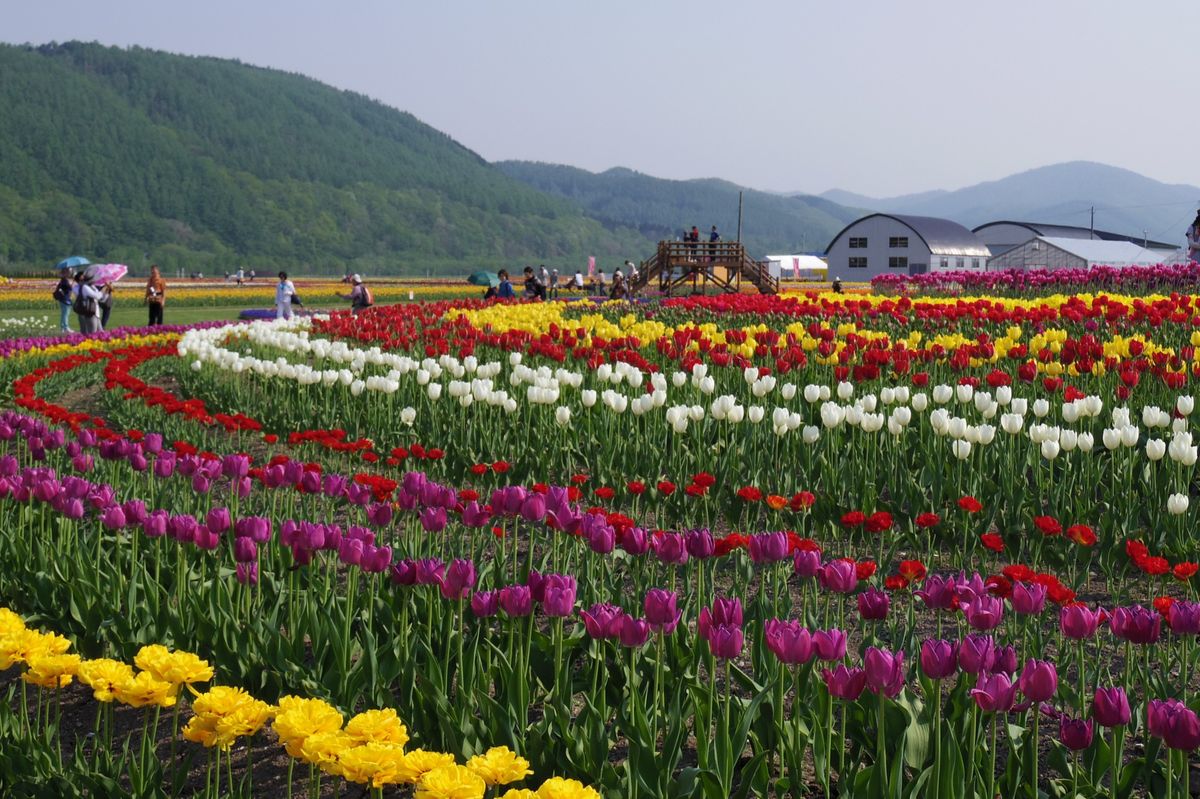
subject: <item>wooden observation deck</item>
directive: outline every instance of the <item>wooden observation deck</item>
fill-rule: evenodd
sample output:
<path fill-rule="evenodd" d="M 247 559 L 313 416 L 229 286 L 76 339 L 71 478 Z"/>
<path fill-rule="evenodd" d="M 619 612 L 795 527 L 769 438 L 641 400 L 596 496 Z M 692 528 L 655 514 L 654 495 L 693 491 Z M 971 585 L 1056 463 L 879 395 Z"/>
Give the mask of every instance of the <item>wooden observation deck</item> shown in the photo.
<path fill-rule="evenodd" d="M 724 293 L 740 293 L 743 278 L 753 285 L 761 294 L 776 294 L 779 290 L 779 280 L 771 276 L 767 262 L 756 261 L 747 254 L 742 243 L 737 241 L 695 242 L 664 241 L 659 243 L 656 254 L 640 264 L 637 280 L 632 282 L 631 288 L 635 293 L 656 283 L 663 295 L 706 293 L 710 283 Z"/>

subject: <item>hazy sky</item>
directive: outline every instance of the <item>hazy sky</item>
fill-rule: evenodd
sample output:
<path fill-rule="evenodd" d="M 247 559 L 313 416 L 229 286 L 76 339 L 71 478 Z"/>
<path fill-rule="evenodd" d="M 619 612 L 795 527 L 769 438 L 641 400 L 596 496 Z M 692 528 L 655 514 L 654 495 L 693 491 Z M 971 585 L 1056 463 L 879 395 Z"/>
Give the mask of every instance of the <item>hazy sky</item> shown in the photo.
<path fill-rule="evenodd" d="M 714 2 L 650 0 L 456 2 L 265 0 L 174 0 L 5 0 L 0 39 L 15 43 L 82 40 L 226 57 L 301 73 L 411 112 L 491 160 L 526 159 L 565 163 L 597 171 L 620 165 L 666 178 L 721 177 L 758 188 L 817 192 L 836 187 L 878 196 L 957 187 L 1060 161 L 1086 159 L 1125 167 L 1166 182 L 1200 184 L 1200 90 L 1200 3 L 1195 0 L 1007 0 L 987 3 L 968 0 Z"/>

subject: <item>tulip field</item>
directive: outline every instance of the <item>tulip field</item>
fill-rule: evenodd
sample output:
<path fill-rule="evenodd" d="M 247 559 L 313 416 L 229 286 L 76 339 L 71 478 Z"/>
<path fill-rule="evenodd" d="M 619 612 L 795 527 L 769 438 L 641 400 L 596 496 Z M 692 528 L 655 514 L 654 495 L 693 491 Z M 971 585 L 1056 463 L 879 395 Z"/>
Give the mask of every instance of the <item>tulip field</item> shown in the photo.
<path fill-rule="evenodd" d="M 1018 277 L 951 296 L 949 283 L 875 287 L 878 293 L 695 297 L 644 303 L 428 301 L 274 322 L 226 323 L 0 341 L 0 690 L 0 790 L 4 795 L 155 796 L 413 796 L 428 799 L 827 797 L 1188 797 L 1200 781 L 1192 772 L 1200 737 L 1197 456 L 1200 443 L 1200 301 L 1183 266 L 1170 274 Z"/>

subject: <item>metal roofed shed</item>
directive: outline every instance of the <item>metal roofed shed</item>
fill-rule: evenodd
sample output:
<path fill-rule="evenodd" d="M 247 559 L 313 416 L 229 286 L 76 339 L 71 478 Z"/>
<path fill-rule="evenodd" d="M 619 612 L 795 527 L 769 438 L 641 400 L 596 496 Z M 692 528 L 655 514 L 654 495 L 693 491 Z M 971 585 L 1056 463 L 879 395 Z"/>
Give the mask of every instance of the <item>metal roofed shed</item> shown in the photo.
<path fill-rule="evenodd" d="M 1178 252 L 1174 249 L 1149 249 L 1127 241 L 1108 241 L 1089 239 L 1040 236 L 987 260 L 987 270 L 1026 269 L 1086 269 L 1098 266 L 1125 267 L 1151 266 L 1169 262 Z"/>
<path fill-rule="evenodd" d="M 868 281 L 880 275 L 912 275 L 931 271 L 954 270 L 983 271 L 990 252 L 986 246 L 972 231 L 953 221 L 932 217 L 876 213 L 861 218 L 850 224 L 835 236 L 826 251 L 830 277 L 853 282 Z"/>
<path fill-rule="evenodd" d="M 1105 241 L 1125 241 L 1156 250 L 1176 250 L 1176 244 L 1147 240 L 1141 237 L 1076 226 L 1014 221 L 995 221 L 978 226 L 972 230 L 989 249 L 993 257 L 1039 236 L 1053 238 L 1085 239 Z"/>

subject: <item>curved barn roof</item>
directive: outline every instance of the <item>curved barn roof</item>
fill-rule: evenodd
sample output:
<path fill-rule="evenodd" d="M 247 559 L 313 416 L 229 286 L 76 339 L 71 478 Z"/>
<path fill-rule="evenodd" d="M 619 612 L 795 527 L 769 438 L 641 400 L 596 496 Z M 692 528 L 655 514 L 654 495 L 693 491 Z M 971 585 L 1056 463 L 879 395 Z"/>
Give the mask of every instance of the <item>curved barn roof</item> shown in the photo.
<path fill-rule="evenodd" d="M 1140 246 L 1144 243 L 1149 249 L 1176 249 L 1178 245 L 1148 240 L 1133 236 L 1077 226 L 1003 220 L 999 220 L 974 227 L 973 232 L 978 233 L 989 227 L 1001 225 L 1009 225 L 1026 228 L 1035 236 L 1054 238 L 1089 238 L 1089 234 L 1097 240 L 1106 241 L 1122 241 L 1134 243 Z"/>
<path fill-rule="evenodd" d="M 876 217 L 888 218 L 908 227 L 915 235 L 923 241 L 933 254 L 944 255 L 957 255 L 977 257 L 988 257 L 991 253 L 972 231 L 953 221 L 940 218 L 910 215 L 875 213 L 860 218 L 844 228 L 832 239 L 826 250 L 827 254 L 845 233 L 863 221 Z"/>

